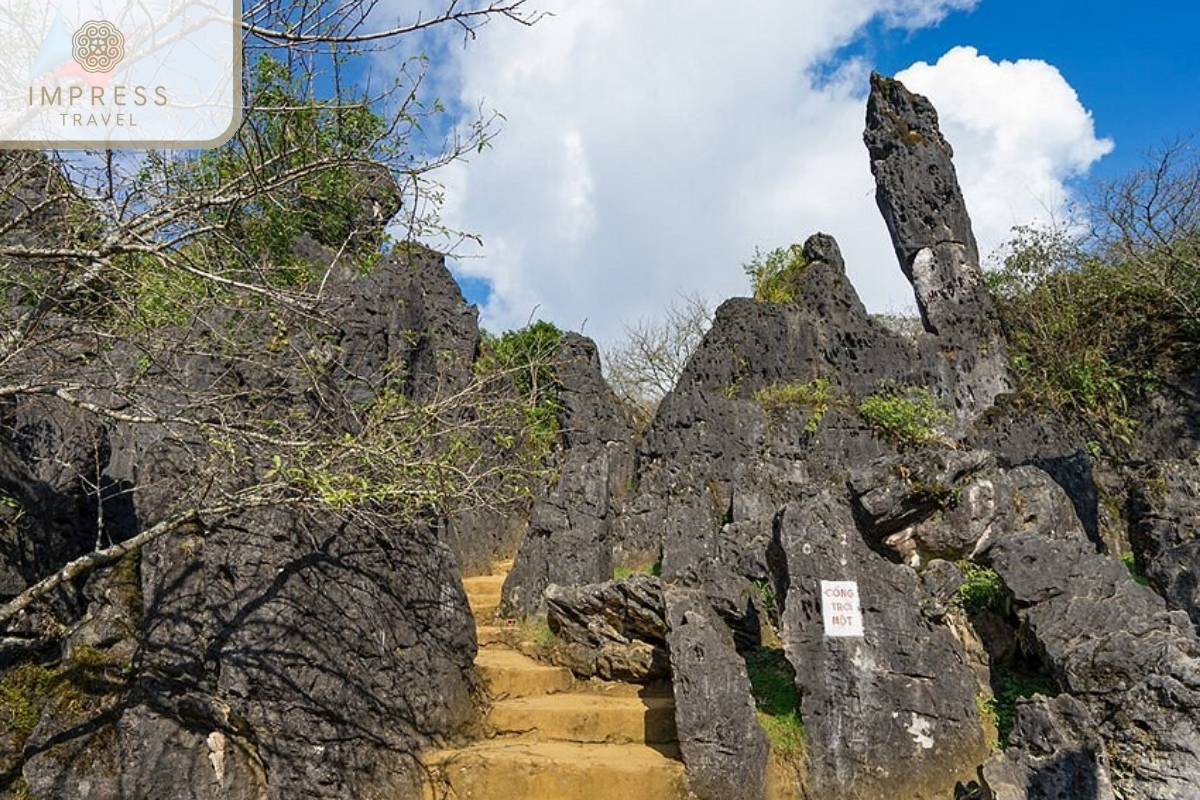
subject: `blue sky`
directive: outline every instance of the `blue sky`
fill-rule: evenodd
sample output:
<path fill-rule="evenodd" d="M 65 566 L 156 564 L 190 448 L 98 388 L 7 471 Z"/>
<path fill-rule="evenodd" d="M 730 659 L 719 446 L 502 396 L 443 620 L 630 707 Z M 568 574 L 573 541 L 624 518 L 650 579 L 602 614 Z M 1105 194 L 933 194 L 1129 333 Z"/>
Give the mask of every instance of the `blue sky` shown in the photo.
<path fill-rule="evenodd" d="M 1074 204 L 1094 181 L 1118 176 L 1138 165 L 1146 150 L 1200 130 L 1200 61 L 1192 55 L 1195 31 L 1200 30 L 1200 2 L 1169 0 L 1143 6 L 1107 0 L 768 0 L 736 6 L 721 0 L 530 0 L 553 15 L 532 28 L 496 23 L 468 47 L 450 46 L 433 61 L 435 83 L 458 109 L 493 109 L 505 115 L 505 128 L 489 152 L 443 171 L 446 222 L 481 236 L 484 245 L 460 250 L 455 272 L 491 330 L 506 329 L 540 316 L 608 343 L 621 338 L 623 326 L 655 316 L 681 293 L 701 294 L 716 302 L 748 290 L 742 266 L 758 247 L 784 246 L 821 230 L 837 237 L 859 296 L 874 311 L 910 311 L 911 291 L 901 275 L 873 200 L 873 185 L 861 136 L 869 71 L 894 74 L 934 101 L 954 150 L 960 178 L 983 252 L 995 251 L 1015 224 L 1070 222 Z"/>
<path fill-rule="evenodd" d="M 1138 166 L 1144 153 L 1180 136 L 1200 133 L 1200 58 L 1196 37 L 1200 27 L 1200 3 L 1195 0 L 1158 0 L 1152 3 L 1137 3 L 1126 0 L 983 0 L 973 10 L 950 14 L 936 26 L 912 32 L 885 30 L 876 24 L 849 51 L 867 55 L 881 72 L 894 73 L 917 61 L 934 61 L 955 45 L 971 45 L 995 59 L 1042 59 L 1057 67 L 1095 118 L 1097 135 L 1114 139 L 1115 150 L 1096 164 L 1089 176 L 1106 181 Z"/>

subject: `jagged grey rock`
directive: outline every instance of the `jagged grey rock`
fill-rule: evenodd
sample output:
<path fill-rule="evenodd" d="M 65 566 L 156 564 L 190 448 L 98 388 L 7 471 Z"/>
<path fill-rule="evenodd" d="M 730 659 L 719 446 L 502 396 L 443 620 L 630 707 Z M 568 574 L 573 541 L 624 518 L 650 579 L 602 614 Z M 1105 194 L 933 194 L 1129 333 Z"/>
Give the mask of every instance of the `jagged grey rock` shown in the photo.
<path fill-rule="evenodd" d="M 981 775 L 993 800 L 1058 800 L 1068 798 L 1086 798 L 1090 800 L 1116 800 L 1103 743 L 1094 720 L 1084 704 L 1068 695 L 1049 698 L 1038 695 L 1031 699 L 1019 701 L 1016 722 L 1006 751 L 995 755 L 982 766 Z"/>
<path fill-rule="evenodd" d="M 962 451 L 930 447 L 916 452 L 882 458 L 851 471 L 848 485 L 857 516 L 864 529 L 876 536 L 882 537 L 919 522 L 945 507 L 958 503 L 958 491 L 964 480 L 993 464 L 992 454 L 982 451 Z"/>
<path fill-rule="evenodd" d="M 544 592 L 549 585 L 582 586 L 606 581 L 613 576 L 613 519 L 617 512 L 615 500 L 632 475 L 632 432 L 612 392 L 602 378 L 598 353 L 594 343 L 581 335 L 569 333 L 563 336 L 556 363 L 563 444 L 556 481 L 535 500 L 527 528 L 502 591 L 501 613 L 512 616 L 536 614 L 545 611 Z"/>
<path fill-rule="evenodd" d="M 649 682 L 666 677 L 669 673 L 666 637 L 665 603 L 661 581 L 654 576 L 636 575 L 629 578 L 574 588 L 551 585 L 545 591 L 548 626 L 561 642 L 555 645 L 555 661 L 570 668 L 577 676 L 636 682 Z"/>
<path fill-rule="evenodd" d="M 619 545 L 631 551 L 662 553 L 665 578 L 688 565 L 719 556 L 732 571 L 763 564 L 765 552 L 741 553 L 727 545 L 717 554 L 722 525 L 746 525 L 730 533 L 763 546 L 769 541 L 769 519 L 800 487 L 844 472 L 847 466 L 893 451 L 892 446 L 875 435 L 851 408 L 887 381 L 927 383 L 911 343 L 869 316 L 846 276 L 840 252 L 833 238 L 819 233 L 804 244 L 808 266 L 800 278 L 796 301 L 789 304 L 760 303 L 747 299 L 732 299 L 719 306 L 712 326 L 688 363 L 674 391 L 665 397 L 638 450 L 639 470 L 632 497 L 624 506 Z M 814 408 L 796 407 L 769 414 L 754 398 L 759 389 L 778 384 L 810 382 L 828 380 L 831 405 L 814 419 Z"/>
<path fill-rule="evenodd" d="M 913 286 L 925 330 L 930 335 L 920 342 L 926 359 L 940 366 L 941 386 L 953 400 L 958 418 L 967 420 L 989 406 L 997 395 L 1010 390 L 1005 344 L 994 305 L 983 281 L 978 249 L 952 161 L 953 150 L 940 132 L 936 110 L 925 97 L 910 92 L 898 81 L 872 73 L 864 137 L 876 183 L 876 200 L 890 233 L 900 267 Z"/>
<path fill-rule="evenodd" d="M 365 514 L 352 522 L 296 509 L 260 510 L 206 522 L 142 549 L 137 614 L 122 616 L 111 605 L 130 594 L 108 590 L 99 572 L 85 591 L 87 614 L 66 635 L 66 664 L 78 653 L 103 659 L 99 687 L 85 704 L 49 705 L 28 742 L 24 772 L 36 796 L 77 800 L 127 796 L 223 797 L 229 800 L 330 800 L 384 794 L 417 795 L 422 774 L 416 753 L 442 738 L 477 722 L 474 624 L 468 608 L 455 555 L 434 524 L 395 529 Z M 325 288 L 332 311 L 317 332 L 299 327 L 290 332 L 290 349 L 264 346 L 279 333 L 265 311 L 242 309 L 236 325 L 220 327 L 256 353 L 253 360 L 213 353 L 177 352 L 174 360 L 155 366 L 170 375 L 156 399 L 168 408 L 186 400 L 186 391 L 225 389 L 229 397 L 228 412 L 284 415 L 310 406 L 316 393 L 355 403 L 372 397 L 384 385 L 417 401 L 460 387 L 470 378 L 477 342 L 476 311 L 464 303 L 438 255 L 409 252 L 410 261 L 385 261 L 374 274 L 358 276 L 334 269 Z M 93 440 L 73 441 L 71 417 L 30 404 L 8 410 L 6 440 L 21 443 L 28 460 L 43 452 L 77 461 L 60 473 L 45 475 L 66 489 L 68 475 L 91 476 L 99 451 L 105 480 L 136 487 L 129 515 L 138 520 L 159 519 L 179 498 L 195 491 L 195 455 L 185 434 L 171 435 L 156 426 L 113 426 Z M 459 531 L 460 552 L 491 555 L 496 533 Z M 213 310 L 212 325 L 234 321 L 234 310 Z M 307 354 L 312 371 L 299 368 L 290 354 L 296 350 Z M 138 627 L 135 648 L 124 634 L 130 620 Z M 37 413 L 55 424 L 37 425 Z"/>
<path fill-rule="evenodd" d="M 913 569 L 889 562 L 868 548 L 858 530 L 849 501 L 838 492 L 824 490 L 788 504 L 780 514 L 773 553 L 783 605 L 780 635 L 786 656 L 795 669 L 807 742 L 809 781 L 814 796 L 866 798 L 944 798 L 953 792 L 956 781 L 969 781 L 989 751 L 976 704 L 979 688 L 961 647 L 946 628 L 934 623 L 921 611 L 922 584 Z M 863 637 L 828 637 L 823 627 L 821 581 L 857 581 L 864 626 Z"/>
<path fill-rule="evenodd" d="M 1012 597 L 1023 628 L 1060 689 L 1087 705 L 1105 746 L 1117 795 L 1163 800 L 1189 795 L 1200 772 L 1200 641 L 1185 613 L 1167 609 L 1162 599 L 1148 588 L 1136 584 L 1120 560 L 1101 553 L 1085 533 L 1063 491 L 1047 476 L 1028 466 L 1010 472 L 1010 494 L 995 506 L 1011 509 L 1014 518 L 990 526 L 974 557 L 995 569 Z"/>
<path fill-rule="evenodd" d="M 665 596 L 669 626 L 668 636 L 676 709 L 676 724 L 690 789 L 700 800 L 760 800 L 764 797 L 767 763 L 769 750 L 766 735 L 758 722 L 745 662 L 737 653 L 728 632 L 708 605 L 701 591 L 668 586 Z"/>
<path fill-rule="evenodd" d="M 1172 608 L 1181 609 L 1187 613 L 1195 625 L 1200 626 L 1200 469 L 1194 463 L 1169 460 L 1155 463 L 1134 480 L 1131 493 L 1129 534 L 1139 571 L 1146 575 Z"/>

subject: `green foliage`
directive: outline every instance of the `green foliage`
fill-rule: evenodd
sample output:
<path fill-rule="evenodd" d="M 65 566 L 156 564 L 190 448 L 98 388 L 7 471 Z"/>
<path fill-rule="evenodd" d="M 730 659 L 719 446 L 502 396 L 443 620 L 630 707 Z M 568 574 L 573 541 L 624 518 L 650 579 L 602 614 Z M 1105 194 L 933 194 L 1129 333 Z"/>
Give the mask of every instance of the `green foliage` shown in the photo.
<path fill-rule="evenodd" d="M 5 721 L 23 740 L 31 734 L 39 721 L 42 710 L 63 680 L 61 669 L 27 661 L 14 667 L 0 681 L 0 705 Z"/>
<path fill-rule="evenodd" d="M 782 650 L 777 648 L 759 647 L 745 654 L 747 670 L 758 713 L 758 720 L 767 733 L 774 750 L 789 760 L 798 759 L 803 753 L 805 734 L 800 715 L 800 698 L 795 682 L 795 673 Z"/>
<path fill-rule="evenodd" d="M 559 415 L 561 411 L 556 366 L 563 333 L 551 323 L 539 320 L 526 327 L 497 336 L 484 332 L 481 355 L 476 364 L 477 372 L 483 374 L 510 374 L 513 387 L 524 404 L 530 445 L 535 453 L 546 453 L 557 441 L 560 430 Z"/>
<path fill-rule="evenodd" d="M 1027 673 L 1010 668 L 997 668 L 993 674 L 993 696 L 983 701 L 981 710 L 990 714 L 995 723 L 998 734 L 998 744 L 1001 749 L 1006 748 L 1015 723 L 1017 701 L 1038 694 L 1053 696 L 1059 692 L 1051 679 L 1043 675 Z"/>
<path fill-rule="evenodd" d="M 937 399 L 927 388 L 887 382 L 875 393 L 865 398 L 860 404 L 858 410 L 863 419 L 878 433 L 899 446 L 919 445 L 929 441 L 937 435 L 937 427 L 947 422 L 948 416 L 940 406 Z"/>
<path fill-rule="evenodd" d="M 807 408 L 811 412 L 804 428 L 805 433 L 814 433 L 818 428 L 825 415 L 831 407 L 835 399 L 832 384 L 827 378 L 818 378 L 807 382 L 791 382 L 772 384 L 761 389 L 755 393 L 754 400 L 770 413 L 781 413 L 791 408 Z"/>
<path fill-rule="evenodd" d="M 371 163 L 388 128 L 383 118 L 370 109 L 369 102 L 352 103 L 348 97 L 332 105 L 311 99 L 306 77 L 284 62 L 266 54 L 258 56 L 248 72 L 247 105 L 253 109 L 233 140 L 180 165 L 176 178 L 186 190 L 202 195 L 240 193 L 238 201 L 215 204 L 204 213 L 209 224 L 223 226 L 228 235 L 220 240 L 208 238 L 189 255 L 215 271 L 228 271 L 231 263 L 250 269 L 271 265 L 265 276 L 276 287 L 300 286 L 315 278 L 312 267 L 294 253 L 294 243 L 303 232 L 335 248 L 351 240 L 353 219 L 361 213 L 364 181 L 383 168 Z M 363 240 L 364 249 L 376 249 L 377 242 Z"/>
<path fill-rule="evenodd" d="M 552 646 L 556 638 L 548 623 L 546 615 L 523 616 L 518 622 L 522 640 L 530 642 L 540 651 L 544 651 Z"/>
<path fill-rule="evenodd" d="M 1135 553 L 1127 552 L 1121 555 L 1121 559 L 1127 568 L 1134 581 L 1140 585 L 1145 586 L 1151 586 L 1150 581 L 1148 577 L 1137 568 Z"/>
<path fill-rule="evenodd" d="M 962 561 L 958 565 L 964 574 L 964 581 L 957 590 L 957 598 L 965 610 L 971 614 L 977 614 L 986 610 L 1005 616 L 1010 608 L 1010 596 L 998 574 L 992 569 L 967 561 Z"/>
<path fill-rule="evenodd" d="M 753 299 L 762 302 L 789 303 L 794 301 L 799 287 L 799 280 L 808 265 L 801 245 L 793 244 L 787 248 L 779 247 L 764 253 L 757 249 L 751 261 L 743 266 L 750 280 Z"/>
<path fill-rule="evenodd" d="M 1106 445 L 1104 451 L 1131 442 L 1136 423 L 1130 410 L 1170 375 L 1196 367 L 1200 344 L 1200 162 L 1184 158 L 1186 148 L 1172 148 L 1157 156 L 1151 165 L 1097 191 L 1088 209 L 1091 224 L 1079 234 L 1025 227 L 1015 229 L 998 269 L 986 274 L 1008 339 L 1010 359 L 1021 393 L 1045 408 L 1078 416 L 1093 429 L 1093 440 Z"/>
<path fill-rule="evenodd" d="M 662 563 L 660 559 L 650 564 L 626 566 L 622 565 L 615 566 L 613 572 L 613 579 L 620 580 L 632 577 L 636 575 L 645 575 L 661 577 Z"/>

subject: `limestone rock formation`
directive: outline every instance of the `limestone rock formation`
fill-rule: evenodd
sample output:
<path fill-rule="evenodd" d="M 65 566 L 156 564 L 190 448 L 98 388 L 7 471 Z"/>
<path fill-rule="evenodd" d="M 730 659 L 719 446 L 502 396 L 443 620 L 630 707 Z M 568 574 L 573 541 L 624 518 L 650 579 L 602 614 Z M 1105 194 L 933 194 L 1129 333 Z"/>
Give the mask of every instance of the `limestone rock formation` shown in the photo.
<path fill-rule="evenodd" d="M 952 161 L 953 150 L 940 133 L 936 111 L 925 97 L 909 92 L 899 81 L 872 74 L 864 140 L 868 148 L 877 188 L 876 199 L 891 236 L 901 269 L 912 284 L 924 326 L 932 338 L 923 341 L 923 352 L 940 367 L 939 374 L 960 418 L 970 418 L 990 404 L 997 395 L 1010 390 L 1004 342 L 995 308 L 983 282 L 978 249 Z"/>
<path fill-rule="evenodd" d="M 1155 585 L 1171 607 L 1185 611 L 1196 626 L 1200 626 L 1200 471 L 1194 463 L 1166 460 L 1154 465 L 1144 474 L 1134 480 L 1131 495 L 1130 542 L 1136 557 L 1137 568 Z"/>
<path fill-rule="evenodd" d="M 780 635 L 788 658 L 795 669 L 807 739 L 810 784 L 816 797 L 941 798 L 951 794 L 957 781 L 969 781 L 989 750 L 975 701 L 979 688 L 963 652 L 948 629 L 923 615 L 920 601 L 923 591 L 918 575 L 909 568 L 889 562 L 870 550 L 858 529 L 847 497 L 827 489 L 786 505 L 777 523 L 775 561 L 783 604 Z M 831 637 L 823 626 L 822 581 L 856 581 L 861 604 L 863 636 Z"/>
<path fill-rule="evenodd" d="M 52 693 L 16 764 L 34 796 L 75 800 L 139 796 L 271 800 L 278 798 L 317 800 L 420 792 L 419 750 L 476 722 L 475 634 L 454 551 L 481 561 L 506 546 L 491 532 L 457 529 L 452 548 L 436 525 L 415 523 L 398 529 L 368 514 L 343 519 L 336 514 L 279 507 L 196 521 L 186 532 L 158 540 L 63 596 L 76 598 L 78 620 L 65 634 L 61 665 L 66 687 Z M 385 263 L 369 277 L 334 271 L 326 287 L 332 308 L 326 328 L 288 330 L 290 347 L 270 347 L 281 322 L 253 310 L 217 310 L 208 322 L 247 343 L 256 358 L 183 350 L 161 365 L 161 407 L 185 402 L 189 391 L 222 391 L 227 415 L 322 413 L 322 398 L 337 397 L 350 405 L 371 397 L 386 376 L 403 375 L 403 390 L 414 399 L 428 398 L 469 381 L 479 336 L 474 309 L 466 305 L 438 256 L 413 252 L 410 261 Z M 187 432 L 146 425 L 87 425 L 64 404 L 54 400 L 6 407 L 0 446 L 0 482 L 6 495 L 19 498 L 28 521 L 12 519 L 19 536 L 3 539 L 25 549 L 36 522 L 43 553 L 9 550 L 2 572 L 10 595 L 71 555 L 62 548 L 90 549 L 98 535 L 117 541 L 141 520 L 157 519 L 194 488 L 200 467 Z M 139 490 L 86 495 L 86 485 Z M 297 351 L 310 359 L 301 367 L 293 357 Z"/>
<path fill-rule="evenodd" d="M 598 354 L 594 342 L 578 334 L 565 334 L 555 366 L 559 384 L 560 424 L 564 448 L 559 459 L 557 480 L 536 499 L 512 570 L 505 582 L 501 610 L 504 614 L 519 616 L 545 611 L 544 591 L 552 584 L 571 587 L 604 582 L 613 576 L 612 524 L 617 511 L 614 501 L 632 474 L 631 430 L 601 374 Z"/>
<path fill-rule="evenodd" d="M 553 584 L 545 590 L 548 626 L 557 637 L 554 661 L 570 668 L 578 677 L 644 683 L 668 677 L 670 672 L 666 644 L 665 604 L 660 580 L 651 576 L 638 576 L 575 588 L 560 587 Z"/>
<path fill-rule="evenodd" d="M 702 800 L 758 800 L 764 797 L 768 751 L 766 736 L 756 719 L 745 662 L 737 653 L 728 632 L 708 606 L 702 592 L 670 587 L 665 594 L 669 626 L 668 635 L 676 705 L 676 724 L 691 791 Z"/>

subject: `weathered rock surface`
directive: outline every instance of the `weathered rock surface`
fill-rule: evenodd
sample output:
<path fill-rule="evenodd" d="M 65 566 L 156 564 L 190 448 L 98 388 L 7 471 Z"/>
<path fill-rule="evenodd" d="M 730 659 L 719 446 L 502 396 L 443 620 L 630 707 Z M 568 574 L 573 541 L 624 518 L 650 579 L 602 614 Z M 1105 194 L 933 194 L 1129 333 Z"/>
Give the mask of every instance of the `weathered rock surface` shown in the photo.
<path fill-rule="evenodd" d="M 745 662 L 737 653 L 727 630 L 715 616 L 701 592 L 679 588 L 668 588 L 665 593 L 669 626 L 668 639 L 673 676 L 678 736 L 692 792 L 702 800 L 757 800 L 764 797 L 768 751 L 766 734 L 758 723 Z"/>
<path fill-rule="evenodd" d="M 776 511 L 800 487 L 844 471 L 845 465 L 873 458 L 892 449 L 847 408 L 888 381 L 924 383 L 911 343 L 869 316 L 847 278 L 840 253 L 832 237 L 817 234 L 804 245 L 809 266 L 803 273 L 795 304 L 771 304 L 742 299 L 729 300 L 717 310 L 713 325 L 687 366 L 675 390 L 665 397 L 637 452 L 639 468 L 632 499 L 626 503 L 619 531 L 622 547 L 634 551 L 662 553 L 665 578 L 692 564 L 714 558 L 721 527 L 727 524 L 744 525 L 736 537 L 765 546 L 770 540 L 769 521 Z M 829 380 L 830 408 L 820 411 L 804 406 L 768 413 L 754 396 L 767 386 Z M 745 565 L 763 564 L 766 552 L 745 553 L 726 547 L 722 558 Z M 764 579 L 762 572 L 745 577 Z"/>
<path fill-rule="evenodd" d="M 795 669 L 806 733 L 810 785 L 815 796 L 835 798 L 943 798 L 952 793 L 956 782 L 970 779 L 989 751 L 975 701 L 979 689 L 963 652 L 948 630 L 921 613 L 922 586 L 915 571 L 890 562 L 868 548 L 857 528 L 849 501 L 834 491 L 822 491 L 787 505 L 779 518 L 774 555 L 784 605 L 780 635 L 789 661 Z M 864 626 L 863 637 L 828 637 L 823 627 L 821 581 L 857 581 Z"/>
<path fill-rule="evenodd" d="M 1019 703 L 1015 728 L 1010 737 L 1008 750 L 989 759 L 981 769 L 981 775 L 995 800 L 1057 800 L 1061 798 L 1087 798 L 1091 800 L 1114 800 L 1115 796 L 1103 742 L 1086 706 L 1068 695 L 1049 698 L 1039 695 Z"/>
<path fill-rule="evenodd" d="M 1039 478 L 1030 467 L 1012 471 L 1020 482 L 1005 504 L 1017 511 L 1014 522 L 992 526 L 976 557 L 996 570 L 1013 598 L 1019 618 L 1060 688 L 1088 706 L 1106 748 L 1117 793 L 1154 799 L 1187 796 L 1200 772 L 1200 641 L 1185 614 L 1168 611 L 1161 597 L 1134 582 L 1121 561 L 1098 552 L 1079 524 L 1064 493 L 1047 478 Z"/>
<path fill-rule="evenodd" d="M 1150 469 L 1150 474 L 1145 474 L 1134 480 L 1130 495 L 1130 540 L 1136 559 L 1137 569 L 1149 579 L 1171 607 L 1185 611 L 1196 626 L 1200 626 L 1200 470 L 1194 463 L 1169 460 L 1156 463 Z"/>
<path fill-rule="evenodd" d="M 560 641 L 556 646 L 554 661 L 570 668 L 578 677 L 633 682 L 651 682 L 669 676 L 669 664 L 666 643 L 665 605 L 661 581 L 653 576 L 637 575 L 630 578 L 575 588 L 565 588 L 553 584 L 545 590 L 548 626 Z"/>
<path fill-rule="evenodd" d="M 938 364 L 941 385 L 953 401 L 959 418 L 970 418 L 991 404 L 996 396 L 1010 390 L 1005 346 L 993 302 L 983 282 L 978 249 L 952 161 L 953 151 L 940 132 L 936 111 L 925 97 L 909 92 L 899 81 L 872 74 L 864 137 L 876 182 L 876 200 L 889 230 L 900 266 L 912 284 L 923 323 L 930 337 L 922 340 L 922 350 L 931 365 Z"/>
<path fill-rule="evenodd" d="M 82 677 L 82 701 L 51 700 L 25 748 L 24 775 L 36 797 L 88 800 L 169 796 L 239 800 L 311 799 L 419 795 L 418 751 L 476 721 L 473 624 L 450 539 L 466 560 L 484 561 L 503 547 L 494 532 L 459 529 L 451 538 L 432 524 L 396 529 L 366 514 L 347 519 L 282 508 L 211 519 L 144 547 L 134 589 L 113 584 L 98 572 L 82 592 L 87 614 L 67 631 L 63 665 Z M 226 415 L 320 414 L 368 399 L 386 385 L 420 401 L 465 385 L 479 338 L 475 317 L 437 256 L 412 254 L 417 263 L 388 262 L 368 277 L 334 271 L 326 285 L 332 316 L 313 327 L 250 310 L 203 320 L 247 346 L 254 358 L 242 359 L 219 350 L 176 353 L 151 368 L 145 379 L 163 382 L 155 400 L 168 412 L 195 392 L 220 391 Z M 0 446 L 0 478 L 45 520 L 60 515 L 69 532 L 83 509 L 96 519 L 96 497 L 78 499 L 81 485 L 136 487 L 122 513 L 137 526 L 160 518 L 195 491 L 205 449 L 185 431 L 152 426 L 87 426 L 54 405 L 26 403 L 6 409 L 6 438 L 20 451 Z M 216 473 L 210 479 L 234 489 L 235 476 Z M 83 541 L 86 549 L 96 540 L 94 522 Z M 289 348 L 266 345 L 286 333 Z"/>
<path fill-rule="evenodd" d="M 613 573 L 612 521 L 617 511 L 614 501 L 632 475 L 632 432 L 611 391 L 602 378 L 598 353 L 592 340 L 570 333 L 563 336 L 555 371 L 559 382 L 560 424 L 564 448 L 560 458 L 557 481 L 535 500 L 513 567 L 504 585 L 500 612 L 513 617 L 538 613 L 545 610 L 544 592 L 549 585 L 582 586 L 610 580 Z"/>

